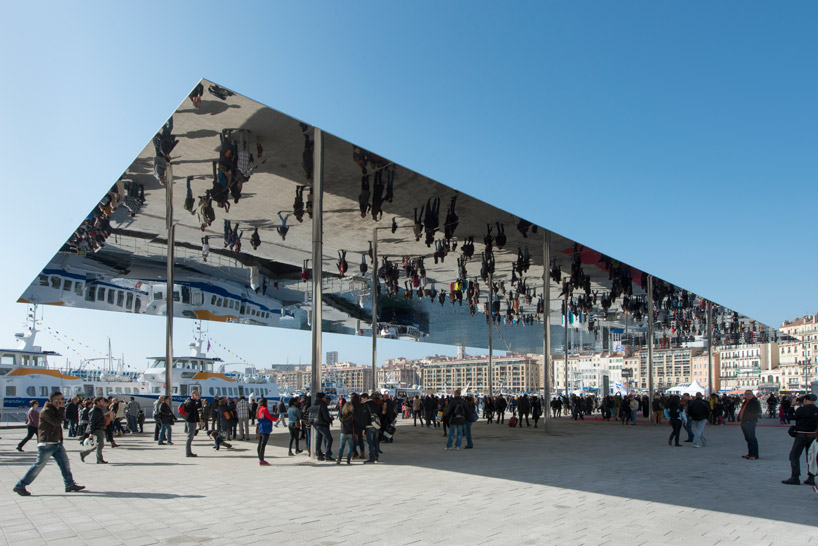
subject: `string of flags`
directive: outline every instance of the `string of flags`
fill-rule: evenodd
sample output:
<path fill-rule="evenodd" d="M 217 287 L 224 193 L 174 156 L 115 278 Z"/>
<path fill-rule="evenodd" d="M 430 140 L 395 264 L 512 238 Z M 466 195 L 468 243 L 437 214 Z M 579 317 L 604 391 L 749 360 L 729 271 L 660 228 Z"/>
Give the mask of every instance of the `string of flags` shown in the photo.
<path fill-rule="evenodd" d="M 218 347 L 228 353 L 233 357 L 241 362 L 245 364 L 249 364 L 249 362 L 239 355 L 228 348 L 224 346 L 217 341 L 208 338 L 208 352 L 211 348 L 211 342 Z"/>
<path fill-rule="evenodd" d="M 60 332 L 49 326 L 45 325 L 41 322 L 38 322 L 37 325 L 45 328 L 46 332 L 59 341 L 64 344 L 66 349 L 71 351 L 81 358 L 85 358 L 85 355 L 89 352 L 95 355 L 103 356 L 107 356 L 107 353 L 101 352 L 78 340 Z M 87 350 L 85 354 L 81 353 L 69 344 L 73 344 Z"/>

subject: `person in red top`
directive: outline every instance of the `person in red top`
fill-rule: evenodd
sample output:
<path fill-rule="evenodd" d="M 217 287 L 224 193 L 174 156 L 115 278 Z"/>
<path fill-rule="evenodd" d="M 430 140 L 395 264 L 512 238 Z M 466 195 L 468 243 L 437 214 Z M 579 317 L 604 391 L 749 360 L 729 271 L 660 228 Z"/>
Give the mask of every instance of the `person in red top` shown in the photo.
<path fill-rule="evenodd" d="M 264 457 L 267 443 L 272 430 L 274 419 L 270 413 L 267 406 L 267 399 L 261 398 L 259 402 L 257 413 L 258 427 L 258 446 L 257 450 L 260 466 L 269 466 Z"/>

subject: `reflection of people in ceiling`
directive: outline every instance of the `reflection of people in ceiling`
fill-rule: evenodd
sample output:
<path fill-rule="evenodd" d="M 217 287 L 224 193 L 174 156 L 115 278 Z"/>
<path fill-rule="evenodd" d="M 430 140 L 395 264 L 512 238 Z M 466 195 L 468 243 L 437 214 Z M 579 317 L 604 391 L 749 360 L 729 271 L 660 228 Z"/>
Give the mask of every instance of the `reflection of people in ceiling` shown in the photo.
<path fill-rule="evenodd" d="M 417 206 L 414 209 L 414 222 L 413 229 L 416 241 L 419 241 L 423 230 L 423 217 L 424 207 L 422 206 L 419 214 Z"/>
<path fill-rule="evenodd" d="M 313 217 L 313 191 L 312 187 L 310 187 L 307 199 L 306 206 L 307 213 L 310 219 L 314 218 Z"/>
<path fill-rule="evenodd" d="M 302 156 L 302 167 L 304 171 L 306 180 L 311 181 L 313 178 L 313 158 L 314 142 L 307 132 L 308 128 L 303 122 L 301 126 L 304 133 L 304 148 Z"/>
<path fill-rule="evenodd" d="M 368 265 L 366 261 L 366 254 L 362 252 L 361 256 L 361 260 L 359 268 L 361 274 L 366 274 L 368 270 Z"/>
<path fill-rule="evenodd" d="M 427 247 L 431 247 L 431 245 L 434 241 L 434 234 L 437 230 L 439 226 L 440 197 L 436 197 L 427 199 L 425 214 L 423 221 L 426 235 L 425 240 Z"/>
<path fill-rule="evenodd" d="M 387 175 L 386 192 L 385 201 L 392 203 L 394 195 L 394 187 L 395 169 L 395 165 L 390 165 L 387 169 Z"/>
<path fill-rule="evenodd" d="M 212 201 L 216 201 L 218 208 L 225 208 L 225 212 L 229 212 L 230 207 L 228 190 L 227 187 L 227 179 L 217 165 L 217 161 L 212 163 L 213 171 L 213 181 L 211 190 L 209 191 L 209 195 L 212 205 Z"/>
<path fill-rule="evenodd" d="M 259 246 L 260 246 L 261 242 L 258 230 L 258 227 L 255 227 L 253 234 L 251 236 L 250 241 L 251 245 L 255 251 Z"/>
<path fill-rule="evenodd" d="M 444 235 L 447 240 L 452 238 L 459 224 L 459 218 L 456 213 L 455 210 L 457 195 L 452 197 L 444 225 Z"/>
<path fill-rule="evenodd" d="M 215 219 L 215 212 L 212 205 L 211 191 L 207 190 L 204 196 L 199 196 L 199 215 L 198 217 L 201 225 L 200 227 L 201 231 L 204 231 L 206 227 L 209 227 Z"/>
<path fill-rule="evenodd" d="M 302 282 L 306 283 L 310 279 L 309 260 L 304 260 L 302 267 L 301 274 L 301 278 Z"/>
<path fill-rule="evenodd" d="M 495 239 L 495 243 L 498 249 L 502 249 L 505 245 L 507 240 L 504 230 L 504 225 L 496 221 L 497 233 Z"/>
<path fill-rule="evenodd" d="M 202 97 L 204 89 L 202 83 L 199 83 L 189 95 L 189 98 L 193 104 L 194 108 L 199 109 L 202 104 Z"/>
<path fill-rule="evenodd" d="M 202 241 L 202 247 L 201 251 L 204 263 L 205 262 L 207 262 L 207 258 L 210 252 L 209 237 L 210 236 L 206 236 L 201 239 Z"/>
<path fill-rule="evenodd" d="M 371 208 L 373 221 L 379 221 L 383 215 L 383 211 L 382 207 L 383 203 L 383 194 L 385 187 L 382 180 L 383 169 L 377 169 L 374 174 L 374 183 L 372 195 L 372 206 Z"/>
<path fill-rule="evenodd" d="M 184 209 L 188 211 L 192 214 L 195 214 L 194 206 L 195 202 L 192 192 L 191 184 L 192 176 L 188 176 L 186 180 L 186 195 L 184 203 Z"/>
<path fill-rule="evenodd" d="M 277 213 L 280 223 L 280 225 L 276 227 L 277 232 L 281 237 L 284 241 L 289 230 L 289 228 L 287 225 L 287 220 L 291 214 L 287 214 L 286 216 L 282 217 L 282 211 L 278 211 Z"/>
<path fill-rule="evenodd" d="M 369 201 L 370 193 L 369 174 L 363 174 L 361 180 L 361 191 L 359 194 L 359 205 L 361 216 L 361 218 L 365 218 L 370 206 Z M 364 172 L 366 171 L 364 168 Z"/>
<path fill-rule="evenodd" d="M 293 206 L 293 213 L 296 219 L 299 223 L 303 222 L 304 210 L 303 190 L 307 186 L 297 186 L 295 198 Z"/>
<path fill-rule="evenodd" d="M 154 136 L 153 141 L 155 150 L 154 161 L 154 175 L 161 185 L 165 185 L 165 181 L 167 165 L 170 161 L 170 154 L 179 141 L 173 137 L 172 133 L 173 125 L 173 117 L 170 117 L 161 130 Z"/>
<path fill-rule="evenodd" d="M 338 250 L 338 258 L 337 267 L 341 276 L 344 276 L 348 268 L 348 264 L 346 258 L 346 250 Z"/>

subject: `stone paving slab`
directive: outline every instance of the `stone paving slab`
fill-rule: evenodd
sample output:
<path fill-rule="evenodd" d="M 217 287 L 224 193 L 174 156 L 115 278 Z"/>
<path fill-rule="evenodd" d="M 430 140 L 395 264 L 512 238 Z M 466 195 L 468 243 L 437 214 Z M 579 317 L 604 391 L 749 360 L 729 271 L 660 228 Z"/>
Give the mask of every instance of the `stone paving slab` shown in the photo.
<path fill-rule="evenodd" d="M 184 458 L 182 426 L 175 427 L 176 446 L 155 446 L 149 434 L 120 437 L 121 448 L 104 450 L 110 465 L 82 464 L 78 457 L 79 445 L 71 439 L 66 444 L 76 480 L 89 488 L 81 493 L 65 494 L 57 465 L 51 461 L 29 489 L 34 496 L 21 498 L 10 490 L 36 456 L 32 443 L 25 454 L 13 450 L 21 431 L 3 431 L 0 447 L 0 544 L 123 545 L 127 546 L 206 544 L 225 538 L 247 545 L 290 540 L 315 544 L 498 544 L 544 544 L 568 541 L 573 545 L 620 544 L 818 544 L 818 498 L 808 486 L 786 486 L 779 483 L 790 474 L 787 456 L 791 443 L 784 427 L 758 427 L 761 459 L 749 462 L 739 457 L 747 450 L 737 426 L 706 427 L 707 448 L 668 447 L 669 426 L 626 426 L 596 421 L 577 422 L 557 419 L 550 437 L 534 427 L 517 429 L 480 422 L 474 425 L 475 450 L 445 451 L 442 430 L 417 427 L 401 421 L 395 443 L 383 445 L 382 465 L 307 463 L 306 456 L 287 457 L 288 432 L 275 428 L 266 452 L 270 467 L 258 467 L 253 442 L 234 442 L 236 449 L 215 452 L 201 433 L 195 443 L 196 459 Z M 338 429 L 334 427 L 335 449 L 339 446 Z"/>

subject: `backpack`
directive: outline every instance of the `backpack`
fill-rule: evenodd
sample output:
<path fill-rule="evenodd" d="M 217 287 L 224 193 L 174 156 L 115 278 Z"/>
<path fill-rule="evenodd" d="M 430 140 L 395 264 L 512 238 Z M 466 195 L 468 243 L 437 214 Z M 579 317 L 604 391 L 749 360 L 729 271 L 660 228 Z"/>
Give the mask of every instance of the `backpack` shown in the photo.
<path fill-rule="evenodd" d="M 321 425 L 320 414 L 320 404 L 315 404 L 310 406 L 308 414 L 308 421 L 310 425 Z"/>
<path fill-rule="evenodd" d="M 466 409 L 464 403 L 456 403 L 453 413 L 452 418 L 452 424 L 457 425 L 464 425 L 466 421 Z"/>
<path fill-rule="evenodd" d="M 186 404 L 188 403 L 187 401 L 184 403 L 179 405 L 178 410 L 180 416 L 184 417 L 188 415 L 187 409 L 186 408 Z"/>

